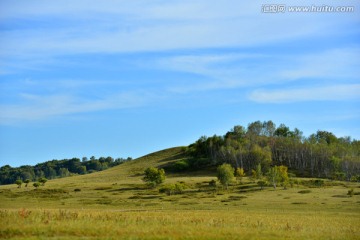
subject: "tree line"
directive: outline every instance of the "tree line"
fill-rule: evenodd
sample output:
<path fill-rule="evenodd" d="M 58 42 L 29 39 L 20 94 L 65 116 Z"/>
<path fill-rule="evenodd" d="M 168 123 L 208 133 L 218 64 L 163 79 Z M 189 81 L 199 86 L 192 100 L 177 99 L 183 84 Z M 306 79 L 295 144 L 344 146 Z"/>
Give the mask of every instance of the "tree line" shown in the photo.
<path fill-rule="evenodd" d="M 116 166 L 132 159 L 131 157 L 125 158 L 119 158 L 115 159 L 111 157 L 101 157 L 97 159 L 93 156 L 89 159 L 86 157 L 81 158 L 83 159 L 76 158 L 57 160 L 53 160 L 38 164 L 34 166 L 25 165 L 18 167 L 12 167 L 8 165 L 2 166 L 0 169 L 0 184 L 13 184 L 16 180 L 27 181 L 25 180 L 36 181 L 42 178 L 52 179 L 65 177 L 80 174 L 85 174 L 104 170 L 108 168 Z"/>
<path fill-rule="evenodd" d="M 278 127 L 271 121 L 256 121 L 245 127 L 238 125 L 233 128 L 222 136 L 202 137 L 188 147 L 188 153 L 190 158 L 176 162 L 172 167 L 175 170 L 181 171 L 189 169 L 198 169 L 210 166 L 218 166 L 224 163 L 231 164 L 235 169 L 239 168 L 243 169 L 251 175 L 251 171 L 255 169 L 260 165 L 264 172 L 268 172 L 271 167 L 278 166 L 285 166 L 298 176 L 311 177 L 320 177 L 340 180 L 355 181 L 360 181 L 360 141 L 346 137 L 336 137 L 333 133 L 320 130 L 306 138 L 298 128 L 292 130 L 284 124 L 280 124 Z"/>

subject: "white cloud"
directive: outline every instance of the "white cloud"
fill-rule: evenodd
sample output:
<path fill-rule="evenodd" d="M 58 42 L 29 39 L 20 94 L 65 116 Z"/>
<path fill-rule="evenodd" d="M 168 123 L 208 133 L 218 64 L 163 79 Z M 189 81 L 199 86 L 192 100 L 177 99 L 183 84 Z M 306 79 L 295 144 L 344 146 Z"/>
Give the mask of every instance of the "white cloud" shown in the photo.
<path fill-rule="evenodd" d="M 281 89 L 269 90 L 261 89 L 255 90 L 249 95 L 249 99 L 256 102 L 263 103 L 286 103 L 308 101 L 333 101 L 356 100 L 360 99 L 359 91 L 360 93 L 360 84 L 344 84 L 342 85 L 335 85 L 329 86 L 315 87 L 292 89 Z"/>
<path fill-rule="evenodd" d="M 208 81 L 195 81 L 180 85 L 176 84 L 169 89 L 172 91 L 182 93 L 221 89 L 230 89 L 244 87 L 255 87 L 276 85 L 294 82 L 312 81 L 315 85 L 325 81 L 335 84 L 352 83 L 358 81 L 358 76 L 360 76 L 360 48 L 354 47 L 352 48 L 341 48 L 326 50 L 316 54 L 312 53 L 294 54 L 265 52 L 261 54 L 220 53 L 216 54 L 180 55 L 163 58 L 155 62 L 155 66 L 164 69 L 190 73 L 206 77 Z"/>
<path fill-rule="evenodd" d="M 306 18 L 300 14 L 292 14 L 272 15 L 260 13 L 263 1 L 257 1 L 250 4 L 232 0 L 224 1 L 212 1 L 177 1 L 173 2 L 163 1 L 147 2 L 149 1 L 113 1 L 97 3 L 93 1 L 60 1 L 55 3 L 47 1 L 21 1 L 20 3 L 4 4 L 2 18 L 5 25 L 8 20 L 20 22 L 20 26 L 28 20 L 34 21 L 22 28 L 21 27 L 2 31 L 0 54 L 4 56 L 37 57 L 83 53 L 104 53 L 150 51 L 159 51 L 175 49 L 231 47 L 243 47 L 259 45 L 309 36 L 313 37 L 324 34 L 324 28 L 328 33 L 342 30 L 337 27 L 354 20 L 350 14 L 345 17 L 334 19 L 333 15 L 308 14 Z"/>
<path fill-rule="evenodd" d="M 0 124 L 10 124 L 23 121 L 36 120 L 42 120 L 58 116 L 81 113 L 90 112 L 113 109 L 119 109 L 143 106 L 153 99 L 155 97 L 145 92 L 139 92 L 138 92 L 113 94 L 104 98 L 86 99 L 64 94 L 50 95 L 21 94 L 22 103 L 14 105 L 10 104 L 4 104 L 0 105 Z"/>

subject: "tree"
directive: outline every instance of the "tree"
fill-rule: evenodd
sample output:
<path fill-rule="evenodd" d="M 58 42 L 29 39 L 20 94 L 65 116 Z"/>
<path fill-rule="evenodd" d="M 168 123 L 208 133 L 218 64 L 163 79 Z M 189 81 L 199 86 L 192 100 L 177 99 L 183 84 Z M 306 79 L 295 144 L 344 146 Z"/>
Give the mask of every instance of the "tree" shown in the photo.
<path fill-rule="evenodd" d="M 254 144 L 251 149 L 249 153 L 249 156 L 251 160 L 251 168 L 257 167 L 260 163 L 264 169 L 265 171 L 269 167 L 272 161 L 271 150 L 268 146 L 263 148 L 256 144 Z"/>
<path fill-rule="evenodd" d="M 280 178 L 280 174 L 277 166 L 270 168 L 267 174 L 268 179 L 271 184 L 273 185 L 273 186 L 275 190 L 278 182 L 279 182 Z"/>
<path fill-rule="evenodd" d="M 143 181 L 148 183 L 149 185 L 154 187 L 159 184 L 163 183 L 165 179 L 165 173 L 164 169 L 158 169 L 154 167 L 148 167 L 144 172 L 145 176 L 143 177 Z"/>
<path fill-rule="evenodd" d="M 27 187 L 30 182 L 30 179 L 27 179 L 23 182 L 27 185 L 24 186 Z"/>
<path fill-rule="evenodd" d="M 62 177 L 66 177 L 70 175 L 70 173 L 67 168 L 60 168 L 59 171 L 59 176 Z"/>
<path fill-rule="evenodd" d="M 282 165 L 278 167 L 279 175 L 280 175 L 279 177 L 281 184 L 284 188 L 285 190 L 289 182 L 289 178 L 287 170 L 289 169 L 285 166 Z"/>
<path fill-rule="evenodd" d="M 40 185 L 40 183 L 39 182 L 35 182 L 34 184 L 33 182 L 33 186 L 37 189 Z"/>
<path fill-rule="evenodd" d="M 280 124 L 280 126 L 276 129 L 274 133 L 276 135 L 274 136 L 283 137 L 287 137 L 291 135 L 291 131 L 290 131 L 289 127 L 288 127 L 284 124 Z"/>
<path fill-rule="evenodd" d="M 263 178 L 263 174 L 261 165 L 260 163 L 256 166 L 256 170 L 252 170 L 252 176 L 254 179 L 255 180 L 261 180 Z"/>
<path fill-rule="evenodd" d="M 40 182 L 43 187 L 48 180 L 45 178 L 40 178 L 39 181 Z"/>
<path fill-rule="evenodd" d="M 233 180 L 234 176 L 234 168 L 229 164 L 223 164 L 217 168 L 217 177 L 221 184 L 227 188 L 228 188 L 228 184 Z"/>
<path fill-rule="evenodd" d="M 19 179 L 15 181 L 15 184 L 18 185 L 18 188 L 21 188 L 21 186 L 23 182 L 23 181 Z"/>
<path fill-rule="evenodd" d="M 241 184 L 242 182 L 242 178 L 245 177 L 246 173 L 245 175 L 245 172 L 243 168 L 237 168 L 235 174 L 236 178 L 240 181 Z"/>

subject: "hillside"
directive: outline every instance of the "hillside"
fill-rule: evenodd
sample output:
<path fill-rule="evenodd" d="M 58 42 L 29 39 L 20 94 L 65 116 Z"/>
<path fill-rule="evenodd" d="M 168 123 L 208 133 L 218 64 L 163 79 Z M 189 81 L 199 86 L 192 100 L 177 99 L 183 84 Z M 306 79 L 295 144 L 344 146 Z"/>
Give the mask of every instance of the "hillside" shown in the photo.
<path fill-rule="evenodd" d="M 182 160 L 187 156 L 184 151 L 184 147 L 176 147 L 152 153 L 134 160 L 112 168 L 103 171 L 90 174 L 50 180 L 44 185 L 35 190 L 31 183 L 27 187 L 17 188 L 16 184 L 0 186 L 0 201 L 5 208 L 24 207 L 76 208 L 119 207 L 124 208 L 131 207 L 148 206 L 157 207 L 161 205 L 177 202 L 177 200 L 173 202 L 165 198 L 178 198 L 178 196 L 167 196 L 160 193 L 158 188 L 152 189 L 146 186 L 142 179 L 144 170 L 148 167 L 152 166 L 157 167 L 165 167 L 174 162 Z M 167 173 L 167 178 L 165 184 L 181 182 L 185 184 L 187 189 L 185 191 L 190 201 L 188 204 L 193 203 L 195 199 L 209 198 L 214 198 L 202 207 L 212 208 L 221 206 L 223 201 L 227 201 L 228 193 L 222 193 L 217 196 L 212 188 L 209 187 L 209 181 L 216 178 L 216 172 L 205 172 L 184 172 L 180 174 L 175 174 Z M 260 194 L 259 188 L 253 180 L 245 178 L 244 183 L 239 185 L 233 185 L 229 193 L 234 192 L 237 194 L 246 194 L 251 193 L 253 200 L 248 200 L 254 204 L 262 205 L 262 194 Z M 336 181 L 324 180 L 326 185 L 334 187 L 330 188 L 323 188 L 312 190 L 314 192 L 321 191 L 322 195 L 325 191 L 327 196 L 336 195 L 346 197 L 347 190 L 354 186 L 357 192 L 358 183 L 345 183 Z M 304 184 L 289 190 L 287 192 L 297 192 L 299 188 L 308 188 L 311 179 L 300 179 Z M 302 195 L 297 195 L 298 200 L 304 201 Z M 269 185 L 268 190 L 270 195 L 274 194 Z M 241 198 L 234 197 L 244 202 L 248 202 L 240 197 Z M 321 205 L 320 200 L 316 205 Z M 334 201 L 339 204 L 342 201 Z M 183 203 L 179 205 L 187 206 Z M 221 188 L 216 191 L 222 191 Z M 277 201 L 272 204 L 276 205 Z"/>
<path fill-rule="evenodd" d="M 144 169 L 150 166 L 161 167 L 180 160 L 184 160 L 184 147 L 176 147 L 153 153 L 101 172 L 52 180 L 37 189 L 32 186 L 17 188 L 16 184 L 0 186 L 0 214 L 4 220 L 0 226 L 0 238 L 12 239 L 81 239 L 85 237 L 93 239 L 264 239 L 356 239 L 359 233 L 360 183 L 325 180 L 323 187 L 315 186 L 313 179 L 297 178 L 297 184 L 286 190 L 280 188 L 276 190 L 266 185 L 263 191 L 251 178 L 246 177 L 240 182 L 235 182 L 227 189 L 210 186 L 209 182 L 216 179 L 215 172 L 183 172 L 179 174 L 168 174 L 165 183 L 155 188 L 149 188 L 142 180 Z M 164 186 L 176 183 L 187 186 L 181 193 L 169 195 L 158 191 Z M 354 191 L 352 195 L 348 195 L 350 190 Z"/>
<path fill-rule="evenodd" d="M 99 199 L 113 190 L 119 189 L 127 189 L 132 190 L 133 187 L 140 188 L 145 188 L 144 183 L 141 179 L 143 173 L 146 168 L 151 166 L 158 167 L 164 166 L 174 161 L 182 159 L 183 155 L 183 147 L 176 147 L 152 153 L 139 158 L 100 172 L 57 179 L 50 180 L 36 191 L 30 182 L 28 187 L 17 188 L 15 184 L 0 186 L 0 200 L 2 207 L 11 206 L 15 206 L 12 198 L 17 198 L 20 206 L 25 207 L 44 206 L 43 203 L 49 207 L 58 207 L 71 205 L 71 207 L 76 207 L 80 204 L 83 208 L 83 203 L 89 203 L 88 206 L 96 204 Z M 118 190 L 118 192 L 126 192 L 125 197 L 133 191 Z M 176 178 L 169 177 L 169 181 L 176 181 Z M 48 201 L 53 199 L 55 201 Z"/>

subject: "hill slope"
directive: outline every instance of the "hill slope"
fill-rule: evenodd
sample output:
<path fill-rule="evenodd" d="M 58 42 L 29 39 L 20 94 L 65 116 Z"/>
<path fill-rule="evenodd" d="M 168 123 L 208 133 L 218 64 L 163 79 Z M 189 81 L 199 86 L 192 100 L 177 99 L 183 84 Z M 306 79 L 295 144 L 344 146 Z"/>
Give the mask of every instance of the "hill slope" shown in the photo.
<path fill-rule="evenodd" d="M 267 187 L 262 191 L 252 179 L 244 178 L 242 184 L 233 184 L 228 191 L 220 187 L 216 188 L 209 186 L 209 181 L 215 179 L 215 173 L 209 172 L 200 174 L 196 172 L 179 174 L 167 174 L 166 184 L 182 182 L 187 187 L 183 194 L 169 196 L 159 192 L 159 188 L 150 189 L 142 180 L 144 170 L 149 166 L 163 167 L 172 162 L 177 161 L 186 157 L 183 147 L 176 147 L 156 152 L 101 172 L 91 174 L 58 179 L 48 181 L 45 186 L 35 189 L 31 184 L 27 187 L 17 188 L 15 184 L 11 185 L 0 186 L 0 201 L 3 208 L 17 208 L 21 207 L 32 208 L 91 208 L 128 209 L 139 208 L 144 209 L 164 207 L 168 208 L 215 209 L 223 208 L 224 204 L 232 206 L 249 205 L 258 209 L 278 208 L 303 209 L 301 205 L 305 203 L 308 209 L 318 209 L 323 208 L 325 203 L 331 209 L 336 206 L 340 206 L 344 210 L 359 208 L 359 195 L 349 199 L 346 192 L 353 187 L 358 194 L 359 184 L 353 183 L 324 180 L 329 187 L 323 188 L 311 186 L 310 194 L 298 194 L 299 190 L 309 189 L 309 179 L 297 179 L 303 183 L 285 191 L 281 189 L 274 191 L 271 187 Z M 297 207 L 298 203 L 302 204 Z"/>
<path fill-rule="evenodd" d="M 215 173 L 200 175 L 196 172 L 177 174 L 168 174 L 164 185 L 180 183 L 187 187 L 182 193 L 168 195 L 159 191 L 163 185 L 157 188 L 148 188 L 141 179 L 144 169 L 150 166 L 162 167 L 172 162 L 186 157 L 181 146 L 153 153 L 104 171 L 86 175 L 51 180 L 37 190 L 33 186 L 17 188 L 15 184 L 0 186 L 0 214 L 4 220 L 0 226 L 0 238 L 29 239 L 41 238 L 50 239 L 57 237 L 64 239 L 82 239 L 86 237 L 101 239 L 138 239 L 282 239 L 358 239 L 359 234 L 360 184 L 356 183 L 325 180 L 326 187 L 307 186 L 311 179 L 298 179 L 303 182 L 285 190 L 267 187 L 263 190 L 251 179 L 245 177 L 241 182 L 234 183 L 227 189 L 209 186 L 209 181 L 215 179 Z M 347 194 L 352 188 L 353 196 Z"/>
<path fill-rule="evenodd" d="M 58 207 L 67 203 L 75 207 L 85 202 L 91 205 L 98 203 L 95 200 L 108 195 L 111 189 L 120 188 L 131 190 L 136 184 L 136 188 L 145 188 L 144 183 L 141 179 L 143 173 L 146 168 L 151 166 L 158 167 L 164 166 L 172 161 L 176 161 L 184 157 L 183 147 L 174 147 L 149 154 L 139 158 L 109 169 L 103 171 L 85 175 L 82 175 L 50 180 L 36 192 L 31 182 L 28 187 L 17 188 L 15 184 L 0 186 L 0 201 L 4 207 L 9 206 L 16 207 L 17 203 L 21 206 L 27 206 L 31 207 L 38 206 L 41 201 L 43 206 L 54 207 Z M 125 198 L 131 196 L 132 192 L 128 191 L 121 196 Z M 12 201 L 13 197 L 21 201 Z M 75 197 L 77 201 L 72 201 Z M 62 202 L 57 201 L 62 199 Z"/>

